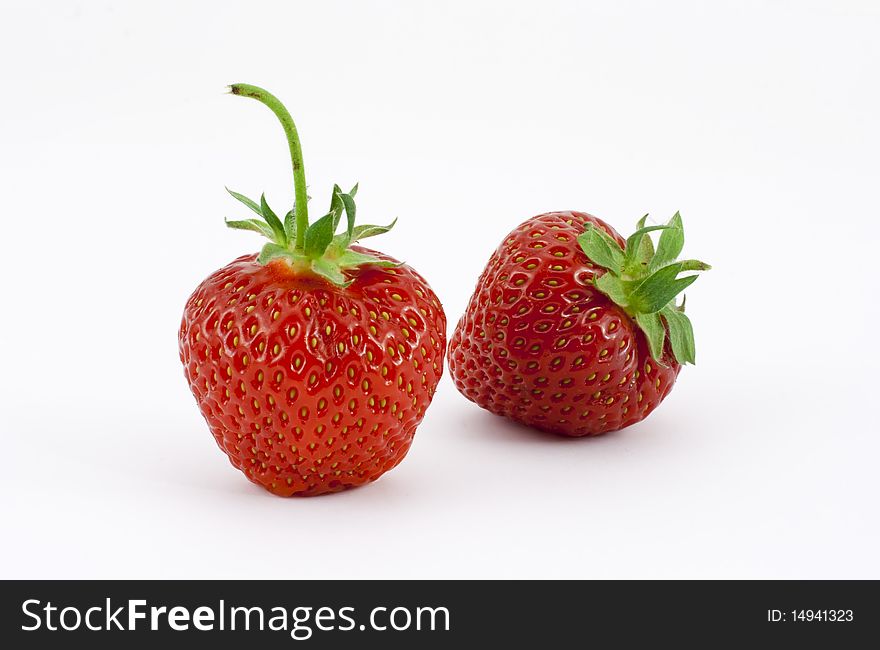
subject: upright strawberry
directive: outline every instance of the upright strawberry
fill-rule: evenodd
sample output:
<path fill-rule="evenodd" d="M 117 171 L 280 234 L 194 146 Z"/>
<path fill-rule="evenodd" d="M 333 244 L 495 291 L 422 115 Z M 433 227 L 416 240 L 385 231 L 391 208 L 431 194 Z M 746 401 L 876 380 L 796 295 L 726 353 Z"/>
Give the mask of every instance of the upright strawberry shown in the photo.
<path fill-rule="evenodd" d="M 677 212 L 665 226 L 645 226 L 645 217 L 626 241 L 603 221 L 581 212 L 551 212 L 529 219 L 509 234 L 490 259 L 449 344 L 449 365 L 458 391 L 483 408 L 534 427 L 567 436 L 589 436 L 620 429 L 644 419 L 670 392 L 682 364 L 695 361 L 693 331 L 682 302 L 678 307 L 674 298 L 697 278 L 693 275 L 679 277 L 682 272 L 706 270 L 709 266 L 696 260 L 676 261 L 684 242 L 681 217 Z M 655 251 L 650 232 L 662 231 Z"/>
<path fill-rule="evenodd" d="M 262 101 L 279 118 L 287 137 L 293 166 L 295 205 L 281 220 L 262 197 L 259 203 L 234 192 L 230 194 L 253 211 L 257 218 L 227 222 L 228 227 L 255 231 L 269 239 L 260 253 L 240 257 L 203 280 L 186 303 L 179 333 L 179 351 L 188 383 L 218 445 L 250 480 L 279 495 L 315 495 L 358 486 L 379 477 L 404 459 L 442 373 L 446 320 L 440 302 L 423 278 L 408 266 L 385 255 L 353 244 L 359 240 L 386 232 L 393 226 L 356 225 L 354 198 L 357 186 L 347 193 L 335 185 L 328 213 L 310 225 L 300 141 L 292 118 L 278 99 L 261 88 L 235 83 L 230 92 Z M 335 233 L 344 214 L 345 230 Z"/>

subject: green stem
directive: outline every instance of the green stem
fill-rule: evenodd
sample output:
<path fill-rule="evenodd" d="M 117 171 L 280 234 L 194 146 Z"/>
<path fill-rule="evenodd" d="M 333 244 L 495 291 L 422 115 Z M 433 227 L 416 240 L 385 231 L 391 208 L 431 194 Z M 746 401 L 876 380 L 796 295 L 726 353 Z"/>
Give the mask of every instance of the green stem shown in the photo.
<path fill-rule="evenodd" d="M 309 224 L 307 202 L 305 173 L 300 141 L 295 124 L 290 114 L 279 99 L 264 89 L 252 85 L 236 83 L 229 86 L 232 94 L 253 98 L 264 104 L 274 113 L 281 123 L 288 141 L 293 171 L 296 209 L 296 249 L 300 251 L 304 250 L 305 234 Z"/>

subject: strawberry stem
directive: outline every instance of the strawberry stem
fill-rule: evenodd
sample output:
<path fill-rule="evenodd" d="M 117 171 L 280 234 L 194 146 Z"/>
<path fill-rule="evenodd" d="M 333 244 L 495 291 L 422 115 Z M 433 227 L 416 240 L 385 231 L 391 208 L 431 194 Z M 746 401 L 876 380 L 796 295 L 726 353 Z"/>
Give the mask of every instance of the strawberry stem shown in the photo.
<path fill-rule="evenodd" d="M 264 89 L 251 85 L 238 83 L 230 85 L 230 90 L 232 94 L 256 99 L 268 107 L 280 121 L 285 133 L 289 147 L 293 172 L 295 197 L 296 240 L 295 245 L 297 251 L 303 251 L 305 247 L 305 235 L 309 225 L 305 173 L 300 141 L 295 124 L 290 114 L 279 99 Z"/>

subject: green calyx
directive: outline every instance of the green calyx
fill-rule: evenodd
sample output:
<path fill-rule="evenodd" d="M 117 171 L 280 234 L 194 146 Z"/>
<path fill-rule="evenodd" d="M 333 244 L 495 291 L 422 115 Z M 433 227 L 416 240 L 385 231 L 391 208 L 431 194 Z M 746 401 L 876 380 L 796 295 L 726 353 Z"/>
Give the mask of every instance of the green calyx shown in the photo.
<path fill-rule="evenodd" d="M 270 108 L 282 124 L 289 144 L 294 181 L 295 203 L 282 220 L 269 206 L 263 194 L 259 203 L 241 194 L 227 189 L 230 194 L 256 214 L 257 218 L 241 220 L 226 220 L 226 225 L 230 228 L 257 232 L 268 239 L 256 261 L 262 265 L 277 259 L 286 260 L 296 272 L 313 273 L 340 287 L 351 283 L 344 271 L 363 265 L 394 266 L 396 264 L 353 250 L 349 247 L 359 240 L 387 232 L 396 224 L 396 219 L 386 226 L 368 225 L 355 225 L 356 208 L 354 200 L 357 190 L 357 184 L 348 192 L 343 192 L 338 185 L 334 186 L 328 213 L 313 223 L 309 223 L 305 176 L 300 141 L 295 125 L 288 111 L 276 97 L 261 88 L 245 84 L 234 84 L 229 87 L 232 94 L 253 98 Z M 345 228 L 340 234 L 336 232 L 344 214 L 346 218 Z"/>
<path fill-rule="evenodd" d="M 695 351 L 693 329 L 690 321 L 684 312 L 685 301 L 676 306 L 676 297 L 699 277 L 695 275 L 680 276 L 684 273 L 711 269 L 708 264 L 695 260 L 677 260 L 685 242 L 681 217 L 677 211 L 667 224 L 658 226 L 645 226 L 647 214 L 639 220 L 636 231 L 627 239 L 623 249 L 603 228 L 588 223 L 583 234 L 578 237 L 579 244 L 592 262 L 606 269 L 605 273 L 594 278 L 595 286 L 630 315 L 646 335 L 652 357 L 660 364 L 667 335 L 674 355 L 679 364 L 695 364 Z M 653 231 L 661 231 L 656 249 L 650 235 Z"/>

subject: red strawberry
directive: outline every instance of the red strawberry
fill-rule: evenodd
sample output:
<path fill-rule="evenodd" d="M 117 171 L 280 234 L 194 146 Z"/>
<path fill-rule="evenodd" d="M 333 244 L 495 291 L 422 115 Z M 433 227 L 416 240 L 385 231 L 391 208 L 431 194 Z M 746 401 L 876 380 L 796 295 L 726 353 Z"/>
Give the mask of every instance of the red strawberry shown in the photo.
<path fill-rule="evenodd" d="M 438 299 L 423 278 L 410 267 L 380 253 L 351 244 L 357 240 L 386 232 L 392 226 L 355 226 L 354 190 L 345 194 L 335 186 L 329 213 L 309 226 L 300 143 L 291 117 L 275 97 L 256 87 L 236 83 L 231 92 L 260 100 L 279 117 L 288 137 L 294 171 L 296 204 L 282 222 L 262 199 L 259 204 L 238 194 L 231 194 L 254 211 L 260 219 L 226 222 L 230 227 L 257 231 L 270 239 L 259 255 L 242 256 L 202 281 L 186 304 L 179 334 L 180 355 L 189 385 L 218 445 L 250 480 L 279 495 L 316 495 L 362 485 L 379 477 L 403 460 L 440 380 L 445 349 L 446 318 Z M 337 236 L 335 232 L 344 212 L 347 218 L 347 229 Z"/>
<path fill-rule="evenodd" d="M 547 431 L 570 436 L 595 435 L 623 428 L 644 419 L 669 393 L 683 363 L 694 363 L 693 332 L 683 306 L 675 306 L 675 297 L 697 277 L 677 277 L 681 272 L 709 269 L 706 264 L 692 260 L 675 261 L 684 243 L 681 219 L 677 212 L 666 226 L 645 227 L 643 217 L 636 232 L 626 241 L 603 221 L 581 212 L 553 212 L 531 218 L 512 231 L 491 257 L 449 344 L 449 365 L 456 387 L 469 399 L 492 412 Z M 662 230 L 656 252 L 649 232 Z"/>

